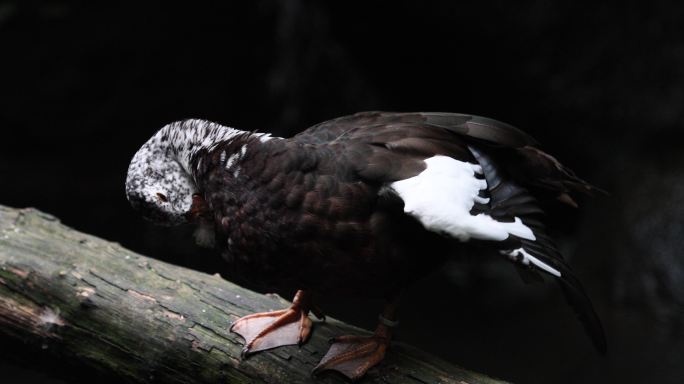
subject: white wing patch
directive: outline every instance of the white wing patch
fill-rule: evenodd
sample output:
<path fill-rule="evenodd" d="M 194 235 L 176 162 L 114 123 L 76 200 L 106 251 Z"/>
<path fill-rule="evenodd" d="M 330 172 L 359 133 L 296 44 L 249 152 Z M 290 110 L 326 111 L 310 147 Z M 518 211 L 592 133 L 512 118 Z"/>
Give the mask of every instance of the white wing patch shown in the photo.
<path fill-rule="evenodd" d="M 485 240 L 503 241 L 511 235 L 530 240 L 536 239 L 531 229 L 522 223 L 517 216 L 513 222 L 500 222 L 485 214 L 472 215 L 470 212 L 475 202 L 487 204 L 488 200 L 479 196 L 479 191 L 487 188 L 486 181 L 475 177 L 475 173 L 482 174 L 482 169 L 479 165 L 461 161 L 445 156 L 435 156 L 425 160 L 427 167 L 424 171 L 413 177 L 391 183 L 389 187 L 405 202 L 404 211 L 421 222 L 427 230 L 444 233 L 465 242 L 471 238 Z"/>
<path fill-rule="evenodd" d="M 520 262 L 524 265 L 529 265 L 531 264 L 540 269 L 544 271 L 557 277 L 560 277 L 561 275 L 560 271 L 552 267 L 526 252 L 522 247 L 517 249 L 508 251 L 500 251 L 500 253 L 507 256 L 514 261 Z"/>

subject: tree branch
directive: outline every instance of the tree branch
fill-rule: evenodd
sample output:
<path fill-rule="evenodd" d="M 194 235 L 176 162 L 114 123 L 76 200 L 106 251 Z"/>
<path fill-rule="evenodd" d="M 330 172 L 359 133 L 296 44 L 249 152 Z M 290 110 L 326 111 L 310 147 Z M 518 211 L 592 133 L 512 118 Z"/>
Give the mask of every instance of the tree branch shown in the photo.
<path fill-rule="evenodd" d="M 162 262 L 139 255 L 110 242 L 70 229 L 51 216 L 32 209 L 19 210 L 0 206 L 0 340 L 11 342 L 34 354 L 48 354 L 51 360 L 68 362 L 108 376 L 134 383 L 162 382 L 169 383 L 335 383 L 344 381 L 340 376 L 324 375 L 316 379 L 310 377 L 311 370 L 328 349 L 327 339 L 335 335 L 367 332 L 331 319 L 315 323 L 311 340 L 300 348 L 292 346 L 259 353 L 244 361 L 239 358 L 243 340 L 228 331 L 230 322 L 248 313 L 286 307 L 290 303 L 274 295 L 262 295 L 242 288 L 220 278 Z M 369 372 L 363 383 L 501 383 L 486 376 L 459 368 L 404 344 L 394 343 L 385 362 Z"/>

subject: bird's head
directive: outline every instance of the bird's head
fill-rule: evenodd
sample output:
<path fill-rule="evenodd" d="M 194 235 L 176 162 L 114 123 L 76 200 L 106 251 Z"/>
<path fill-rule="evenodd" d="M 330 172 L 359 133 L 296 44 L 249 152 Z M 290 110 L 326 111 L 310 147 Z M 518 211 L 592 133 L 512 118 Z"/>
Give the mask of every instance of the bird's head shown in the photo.
<path fill-rule="evenodd" d="M 192 177 L 173 156 L 167 156 L 152 138 L 134 156 L 129 166 L 126 183 L 126 194 L 131 205 L 146 219 L 161 225 L 171 226 L 187 223 L 193 202 L 193 196 L 196 192 L 197 188 Z"/>
<path fill-rule="evenodd" d="M 193 160 L 198 160 L 200 154 L 211 150 L 221 143 L 231 139 L 244 132 L 204 120 L 196 119 L 188 119 L 166 125 L 148 140 L 135 154 L 129 166 L 126 182 L 126 194 L 131 205 L 147 219 L 158 224 L 170 226 L 184 224 L 195 219 L 207 211 L 203 201 L 197 194 L 198 189 L 193 176 Z"/>

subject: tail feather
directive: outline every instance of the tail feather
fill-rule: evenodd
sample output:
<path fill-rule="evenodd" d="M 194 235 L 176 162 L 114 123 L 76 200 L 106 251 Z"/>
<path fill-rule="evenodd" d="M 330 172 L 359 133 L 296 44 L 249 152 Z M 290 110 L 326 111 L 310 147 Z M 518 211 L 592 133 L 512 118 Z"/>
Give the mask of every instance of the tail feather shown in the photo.
<path fill-rule="evenodd" d="M 573 171 L 559 162 L 556 158 L 537 148 L 528 145 L 508 152 L 503 156 L 510 157 L 516 161 L 506 163 L 513 163 L 517 166 L 509 170 L 515 179 L 519 180 L 524 184 L 555 193 L 558 201 L 574 207 L 578 206 L 571 195 L 575 193 L 588 195 L 607 194 L 607 192 L 590 184 L 576 175 Z"/>
<path fill-rule="evenodd" d="M 554 277 L 560 285 L 567 301 L 574 310 L 597 349 L 604 354 L 607 348 L 603 328 L 590 300 L 580 283 L 562 257 L 552 239 L 547 235 L 545 227 L 542 221 L 543 213 L 535 196 L 532 191 L 544 190 L 556 194 L 565 194 L 578 191 L 585 192 L 600 191 L 577 177 L 552 157 L 535 148 L 528 147 L 511 150 L 497 151 L 501 158 L 495 158 L 481 149 L 470 146 L 470 151 L 482 167 L 489 187 L 490 203 L 486 213 L 498 218 L 519 217 L 525 225 L 532 229 L 535 236 L 535 240 L 518 238 L 515 246 L 508 245 L 501 253 L 513 261 L 523 281 L 532 282 L 540 280 L 539 273 L 544 272 Z M 521 155 L 527 155 L 529 160 L 521 162 L 504 161 L 506 155 Z M 514 163 L 515 167 L 505 166 Z"/>
<path fill-rule="evenodd" d="M 600 320 L 590 300 L 578 279 L 577 279 L 568 268 L 562 271 L 562 276 L 556 280 L 561 287 L 567 301 L 573 309 L 578 318 L 591 338 L 596 349 L 604 356 L 607 352 L 607 343 L 604 330 Z"/>
<path fill-rule="evenodd" d="M 578 319 L 585 329 L 597 350 L 602 354 L 606 354 L 607 346 L 605 335 L 601 322 L 595 310 L 591 301 L 579 280 L 555 248 L 549 247 L 554 244 L 550 242 L 542 244 L 536 241 L 530 241 L 522 239 L 521 243 L 523 248 L 527 253 L 540 261 L 560 273 L 553 276 L 560 286 L 567 302 L 574 311 Z M 529 264 L 528 268 L 535 272 L 544 270 L 533 264 Z"/>

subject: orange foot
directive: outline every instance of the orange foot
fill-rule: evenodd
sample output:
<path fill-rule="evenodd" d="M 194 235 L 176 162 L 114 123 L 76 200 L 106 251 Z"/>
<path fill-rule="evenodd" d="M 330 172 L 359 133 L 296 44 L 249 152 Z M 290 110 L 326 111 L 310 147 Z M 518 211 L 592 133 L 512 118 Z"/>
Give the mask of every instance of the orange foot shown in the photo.
<path fill-rule="evenodd" d="M 336 337 L 331 340 L 332 345 L 326 354 L 314 369 L 313 374 L 315 375 L 322 371 L 330 370 L 339 372 L 351 380 L 356 380 L 362 377 L 371 368 L 383 360 L 390 341 L 390 333 L 389 329 L 386 325 L 381 323 L 376 330 L 375 335 L 367 337 L 357 336 L 344 336 Z"/>
<path fill-rule="evenodd" d="M 243 358 L 253 353 L 286 345 L 302 344 L 307 340 L 311 330 L 312 322 L 308 315 L 309 309 L 307 303 L 308 299 L 304 291 L 298 291 L 290 308 L 278 311 L 258 313 L 246 316 L 239 319 L 231 326 L 230 331 L 238 334 L 244 338 L 246 342 L 241 354 Z"/>

